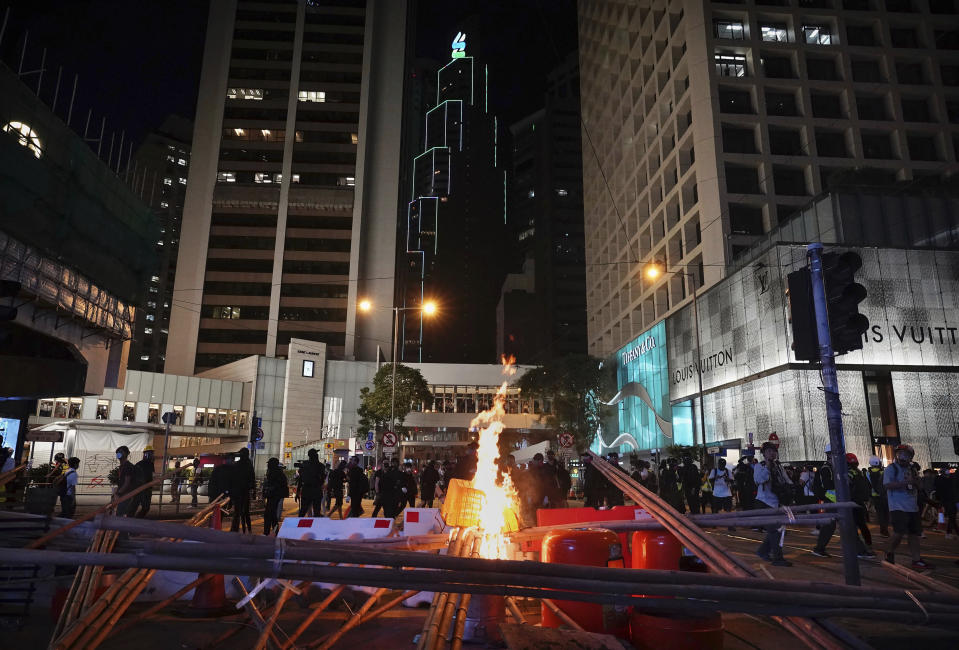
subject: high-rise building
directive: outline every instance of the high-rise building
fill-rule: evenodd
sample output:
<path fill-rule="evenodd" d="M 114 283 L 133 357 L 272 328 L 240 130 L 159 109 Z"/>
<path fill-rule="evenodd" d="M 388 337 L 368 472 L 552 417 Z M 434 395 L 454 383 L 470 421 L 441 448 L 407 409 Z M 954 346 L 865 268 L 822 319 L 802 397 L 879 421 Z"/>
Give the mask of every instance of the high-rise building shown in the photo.
<path fill-rule="evenodd" d="M 578 61 L 575 53 L 549 74 L 545 108 L 510 126 L 512 141 L 512 172 L 508 218 L 510 233 L 519 258 L 533 262 L 525 265 L 523 275 L 532 274 L 535 284 L 525 300 L 518 297 L 504 298 L 504 328 L 498 334 L 504 353 L 513 353 L 525 363 L 543 363 L 555 357 L 586 353 L 586 307 L 583 210 L 582 163 Z M 510 282 L 510 291 L 515 294 L 524 283 Z"/>
<path fill-rule="evenodd" d="M 400 313 L 401 360 L 413 362 L 492 362 L 495 356 L 495 310 L 506 268 L 509 245 L 505 240 L 505 175 L 497 117 L 491 113 L 488 101 L 489 68 L 467 50 L 467 36 L 460 31 L 452 41 L 451 60 L 437 72 L 436 104 L 426 112 L 423 148 L 412 160 L 412 184 L 405 231 L 405 261 L 399 275 L 403 283 L 399 299 L 406 311 Z M 439 304 L 439 313 L 430 319 L 416 308 L 429 299 Z"/>
<path fill-rule="evenodd" d="M 190 157 L 190 143 L 193 127 L 189 120 L 176 116 L 169 116 L 160 128 L 150 133 L 134 155 L 135 164 L 131 187 L 151 209 L 156 217 L 161 235 L 156 244 L 157 264 L 144 297 L 137 308 L 129 359 L 129 368 L 151 372 L 163 372 L 173 293 L 176 265 Z"/>
<path fill-rule="evenodd" d="M 651 2 L 600 0 L 579 4 L 579 39 L 582 92 L 589 351 L 607 355 L 689 301 L 694 292 L 721 279 L 728 264 L 812 197 L 830 189 L 835 179 L 851 171 L 870 169 L 870 176 L 888 184 L 940 177 L 956 164 L 959 145 L 959 18 L 954 0 L 767 0 L 747 3 L 662 0 Z M 643 265 L 656 260 L 667 268 L 654 283 L 643 278 Z"/>
<path fill-rule="evenodd" d="M 286 357 L 291 337 L 327 343 L 330 358 L 375 358 L 377 347 L 388 347 L 392 325 L 388 309 L 356 318 L 356 295 L 368 296 L 379 306 L 391 306 L 393 300 L 401 129 L 400 113 L 407 46 L 407 2 L 390 0 L 275 0 L 268 3 L 239 0 L 212 0 L 210 11 L 193 139 L 166 359 L 167 373 L 191 374 L 251 355 Z"/>

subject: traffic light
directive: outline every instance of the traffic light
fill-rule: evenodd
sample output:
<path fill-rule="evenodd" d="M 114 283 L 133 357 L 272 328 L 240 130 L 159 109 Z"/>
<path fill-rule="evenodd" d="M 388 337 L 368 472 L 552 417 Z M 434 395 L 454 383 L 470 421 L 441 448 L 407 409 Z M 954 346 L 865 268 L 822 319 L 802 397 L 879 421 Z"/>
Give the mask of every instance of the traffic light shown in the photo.
<path fill-rule="evenodd" d="M 0 321 L 12 321 L 16 319 L 18 309 L 13 305 L 14 299 L 18 294 L 21 288 L 21 282 L 10 280 L 0 280 L 0 298 L 10 298 L 10 305 L 6 306 L 0 305 Z"/>
<path fill-rule="evenodd" d="M 865 287 L 855 281 L 854 275 L 862 266 L 862 258 L 855 252 L 850 251 L 842 253 L 826 253 L 822 255 L 822 266 L 832 346 L 835 354 L 838 355 L 863 348 L 863 336 L 869 329 L 869 319 L 859 312 L 859 304 L 868 296 Z"/>
<path fill-rule="evenodd" d="M 819 346 L 812 293 L 810 271 L 808 267 L 804 267 L 787 275 L 787 289 L 786 293 L 789 306 L 790 322 L 793 338 L 792 346 L 796 360 L 805 361 L 815 361 L 820 359 Z"/>

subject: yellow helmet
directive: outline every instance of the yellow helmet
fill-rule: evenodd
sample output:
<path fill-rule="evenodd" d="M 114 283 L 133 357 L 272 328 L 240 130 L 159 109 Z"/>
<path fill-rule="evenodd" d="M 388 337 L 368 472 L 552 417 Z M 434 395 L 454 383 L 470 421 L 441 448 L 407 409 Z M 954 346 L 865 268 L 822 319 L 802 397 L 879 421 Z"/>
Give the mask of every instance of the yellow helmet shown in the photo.
<path fill-rule="evenodd" d="M 147 445 L 146 447 L 145 445 L 144 451 L 154 451 L 154 449 L 152 445 Z"/>

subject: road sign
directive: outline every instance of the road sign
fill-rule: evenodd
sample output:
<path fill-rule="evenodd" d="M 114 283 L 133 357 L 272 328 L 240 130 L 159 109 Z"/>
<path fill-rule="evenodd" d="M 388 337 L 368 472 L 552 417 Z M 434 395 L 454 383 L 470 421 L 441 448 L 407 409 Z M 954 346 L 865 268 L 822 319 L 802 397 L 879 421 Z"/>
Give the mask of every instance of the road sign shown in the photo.
<path fill-rule="evenodd" d="M 164 424 L 171 424 L 171 425 L 176 423 L 176 412 L 164 412 L 161 419 Z"/>
<path fill-rule="evenodd" d="M 364 445 L 364 446 L 367 451 L 371 451 L 374 450 L 375 446 L 375 442 L 371 440 L 367 440 Z"/>
<path fill-rule="evenodd" d="M 257 443 L 258 443 L 262 440 L 264 436 L 264 432 L 262 428 L 258 427 L 257 427 L 254 438 Z M 256 447 L 259 448 L 261 447 Z"/>
<path fill-rule="evenodd" d="M 333 443 L 329 442 L 326 442 L 324 446 L 326 450 L 333 450 L 334 446 Z"/>
<path fill-rule="evenodd" d="M 292 456 L 291 452 L 287 452 L 285 453 L 284 454 L 284 460 L 289 460 L 293 457 Z"/>
<path fill-rule="evenodd" d="M 572 434 L 568 432 L 564 432 L 559 435 L 558 441 L 561 447 L 565 448 L 569 448 L 573 446 L 574 442 L 574 438 Z"/>
<path fill-rule="evenodd" d="M 265 449 L 265 443 L 261 441 L 257 441 L 255 444 L 255 448 L 259 450 Z"/>
<path fill-rule="evenodd" d="M 768 441 L 772 443 L 777 447 L 780 445 L 780 441 L 778 436 L 776 432 L 774 432 L 769 435 Z"/>
<path fill-rule="evenodd" d="M 384 447 L 391 448 L 395 447 L 397 444 L 397 438 L 395 433 L 391 431 L 388 431 L 383 434 L 382 443 Z"/>
<path fill-rule="evenodd" d="M 374 439 L 374 435 L 375 435 L 373 430 L 371 430 L 367 432 L 367 441 L 373 441 Z"/>
<path fill-rule="evenodd" d="M 286 449 L 288 449 L 292 448 L 292 444 L 290 441 L 286 441 L 284 446 L 285 446 Z"/>
<path fill-rule="evenodd" d="M 707 447 L 707 453 L 712 455 L 719 454 L 720 452 L 720 447 L 716 446 L 711 446 L 713 447 Z"/>

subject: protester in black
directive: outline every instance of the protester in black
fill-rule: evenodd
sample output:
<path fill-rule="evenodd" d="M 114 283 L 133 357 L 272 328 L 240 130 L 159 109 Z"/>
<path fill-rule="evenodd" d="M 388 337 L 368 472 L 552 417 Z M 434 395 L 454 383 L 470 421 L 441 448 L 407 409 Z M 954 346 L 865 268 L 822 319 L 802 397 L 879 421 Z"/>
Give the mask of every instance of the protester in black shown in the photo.
<path fill-rule="evenodd" d="M 691 456 L 683 456 L 683 464 L 679 471 L 685 500 L 691 514 L 701 514 L 701 501 L 700 497 L 701 485 L 701 475 L 698 467 L 693 461 Z"/>
<path fill-rule="evenodd" d="M 369 482 L 364 471 L 360 466 L 357 458 L 352 458 L 349 464 L 347 472 L 348 490 L 348 495 L 350 499 L 349 517 L 359 517 L 363 515 L 362 501 L 369 489 Z"/>
<path fill-rule="evenodd" d="M 148 483 L 153 481 L 154 473 L 154 451 L 152 446 L 147 446 L 144 450 L 142 459 L 135 464 L 135 468 L 137 473 L 136 480 L 142 484 Z M 131 508 L 131 515 L 137 518 L 145 518 L 151 506 L 152 500 L 152 489 L 146 489 L 133 498 L 135 502 Z"/>
<path fill-rule="evenodd" d="M 383 513 L 386 518 L 395 518 L 401 510 L 401 504 L 405 496 L 403 490 L 405 486 L 405 480 L 403 475 L 399 468 L 399 462 L 393 459 L 384 473 L 383 479 L 381 480 Z"/>
<path fill-rule="evenodd" d="M 229 476 L 228 489 L 233 507 L 231 522 L 231 531 L 236 531 L 242 528 L 242 532 L 252 532 L 252 527 L 250 515 L 250 494 L 255 485 L 255 475 L 248 448 L 244 447 L 239 450 L 239 458 L 235 463 Z"/>
<path fill-rule="evenodd" d="M 215 500 L 228 491 L 229 487 L 229 475 L 232 468 L 233 459 L 232 455 L 224 464 L 220 464 L 214 467 L 210 476 L 208 488 L 208 497 L 211 502 Z"/>
<path fill-rule="evenodd" d="M 437 484 L 440 478 L 439 473 L 436 468 L 434 460 L 430 460 L 420 475 L 420 495 L 422 507 L 432 508 L 435 496 L 435 492 Z"/>
<path fill-rule="evenodd" d="M 327 477 L 327 489 L 326 489 L 330 504 L 327 516 L 331 517 L 334 511 L 339 513 L 340 519 L 344 519 L 342 508 L 344 493 L 344 483 L 346 480 L 346 469 L 347 465 L 346 461 L 340 461 L 336 468 L 331 471 Z"/>
<path fill-rule="evenodd" d="M 326 474 L 324 465 L 318 461 L 318 453 L 316 449 L 310 449 L 307 453 L 309 458 L 300 465 L 297 483 L 297 494 L 299 501 L 299 509 L 298 513 L 301 518 L 312 512 L 312 516 L 323 516 L 322 506 L 323 486 Z"/>
<path fill-rule="evenodd" d="M 733 476 L 740 507 L 743 510 L 749 510 L 753 508 L 757 487 L 753 477 L 753 468 L 750 462 L 751 457 L 747 456 L 743 456 L 739 460 L 733 472 Z"/>
<path fill-rule="evenodd" d="M 584 494 L 584 506 L 597 508 L 603 505 L 602 501 L 604 497 L 603 490 L 604 478 L 600 472 L 592 466 L 592 457 L 587 454 L 581 455 L 582 471 L 582 482 Z"/>
<path fill-rule="evenodd" d="M 381 466 L 373 472 L 373 482 L 374 500 L 373 504 L 374 508 L 371 517 L 376 518 L 383 507 L 383 493 L 382 495 L 383 478 L 385 474 L 385 467 Z"/>
<path fill-rule="evenodd" d="M 289 494 L 289 487 L 287 477 L 281 466 L 278 458 L 273 457 L 268 460 L 266 474 L 263 484 L 263 497 L 265 502 L 264 517 L 264 535 L 269 535 L 279 530 L 280 520 L 284 500 Z"/>
<path fill-rule="evenodd" d="M 827 460 L 819 468 L 813 481 L 813 491 L 818 500 L 825 503 L 833 503 L 837 502 L 835 479 L 832 466 L 832 456 L 831 445 L 827 444 L 825 450 Z M 837 524 L 834 519 L 820 526 L 816 545 L 811 551 L 813 555 L 826 558 L 831 557 L 826 548 L 835 532 Z M 870 559 L 875 558 L 875 554 L 871 552 L 857 535 L 857 556 L 862 559 Z"/>
<path fill-rule="evenodd" d="M 884 470 L 880 459 L 875 456 L 871 456 L 869 462 L 869 467 L 866 474 L 871 486 L 871 495 L 870 499 L 877 516 L 879 528 L 879 534 L 884 537 L 889 537 L 889 514 L 888 501 L 885 487 L 883 481 Z"/>
<path fill-rule="evenodd" d="M 661 467 L 660 474 L 660 493 L 663 499 L 671 506 L 681 514 L 685 512 L 685 508 L 680 475 L 678 467 L 678 460 L 674 458 L 668 458 L 665 464 L 665 467 Z"/>
<path fill-rule="evenodd" d="M 137 487 L 136 470 L 133 464 L 128 460 L 130 452 L 128 447 L 124 445 L 116 448 L 116 456 L 119 461 L 116 496 L 120 497 L 133 491 Z M 117 505 L 117 516 L 125 516 L 132 515 L 134 508 L 133 497 L 120 501 Z"/>

